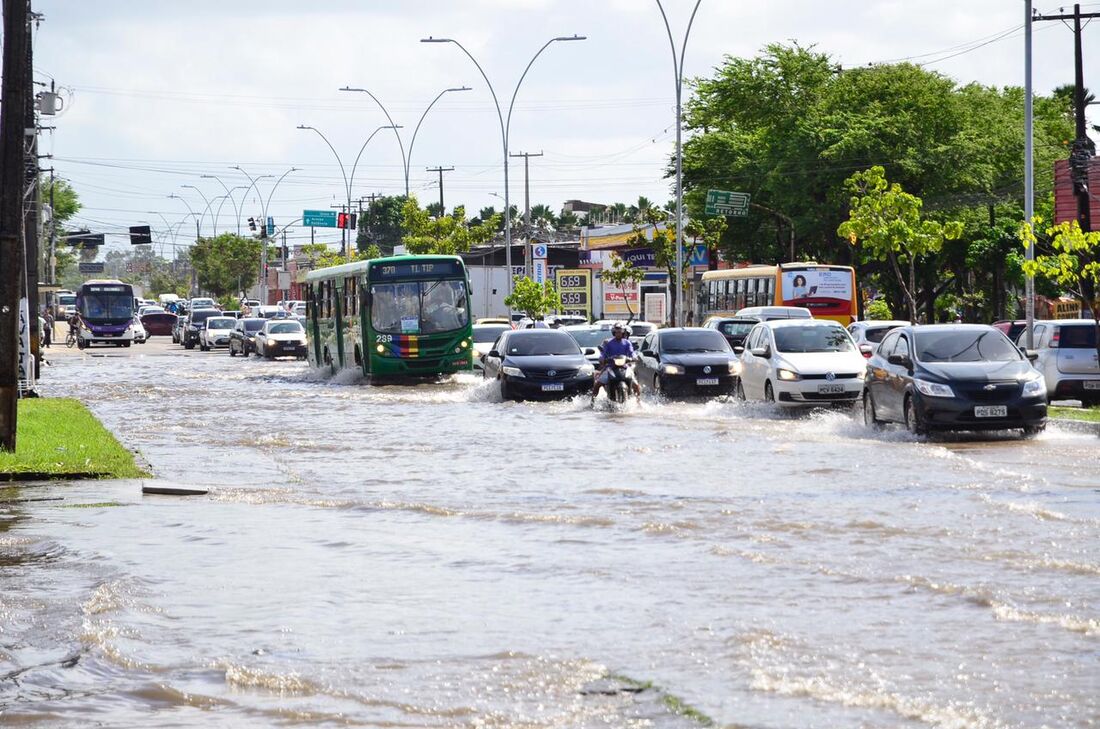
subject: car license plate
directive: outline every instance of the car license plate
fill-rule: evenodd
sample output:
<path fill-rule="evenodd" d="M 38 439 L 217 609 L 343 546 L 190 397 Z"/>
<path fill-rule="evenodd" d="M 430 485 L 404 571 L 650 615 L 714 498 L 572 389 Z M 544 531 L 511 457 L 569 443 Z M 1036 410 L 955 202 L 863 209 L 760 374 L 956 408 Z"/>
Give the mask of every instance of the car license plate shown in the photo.
<path fill-rule="evenodd" d="M 699 386 L 716 386 L 719 384 L 719 380 L 716 376 L 715 378 L 698 378 L 695 383 Z"/>
<path fill-rule="evenodd" d="M 543 384 L 540 389 L 544 392 L 560 392 L 564 390 L 564 383 L 551 383 L 549 384 Z"/>
<path fill-rule="evenodd" d="M 1094 380 L 1090 381 L 1084 381 L 1083 386 L 1085 390 L 1100 390 L 1100 380 Z"/>
<path fill-rule="evenodd" d="M 984 418 L 1007 417 L 1007 406 L 976 406 L 974 409 L 974 415 L 979 418 L 986 417 Z"/>
<path fill-rule="evenodd" d="M 818 386 L 818 394 L 842 394 L 845 390 L 844 385 L 838 384 L 823 384 Z"/>

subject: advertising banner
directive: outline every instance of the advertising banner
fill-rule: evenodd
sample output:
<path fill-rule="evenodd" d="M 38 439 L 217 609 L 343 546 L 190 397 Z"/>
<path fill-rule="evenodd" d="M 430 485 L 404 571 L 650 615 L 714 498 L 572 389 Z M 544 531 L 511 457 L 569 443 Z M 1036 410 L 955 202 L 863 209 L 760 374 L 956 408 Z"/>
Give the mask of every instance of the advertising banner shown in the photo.
<path fill-rule="evenodd" d="M 19 300 L 19 334 L 18 385 L 20 392 L 34 389 L 35 379 L 34 375 L 35 371 L 30 335 L 30 317 L 28 299 L 24 297 Z"/>
<path fill-rule="evenodd" d="M 606 283 L 605 282 L 603 294 L 603 318 L 611 318 L 626 317 L 640 314 L 640 297 L 639 286 L 629 287 L 624 290 Z"/>
<path fill-rule="evenodd" d="M 667 295 L 664 293 L 646 293 L 644 297 L 644 319 L 648 322 L 659 325 L 664 324 L 667 318 Z"/>
<path fill-rule="evenodd" d="M 590 320 L 592 316 L 592 298 L 591 294 L 592 272 L 587 269 L 558 269 L 555 274 L 556 284 L 561 297 L 562 307 L 560 313 L 583 316 Z"/>
<path fill-rule="evenodd" d="M 784 271 L 782 278 L 782 297 L 784 305 L 801 306 L 805 300 L 814 300 L 829 299 L 841 301 L 852 301 L 851 273 L 845 270 L 811 269 L 792 271 Z"/>

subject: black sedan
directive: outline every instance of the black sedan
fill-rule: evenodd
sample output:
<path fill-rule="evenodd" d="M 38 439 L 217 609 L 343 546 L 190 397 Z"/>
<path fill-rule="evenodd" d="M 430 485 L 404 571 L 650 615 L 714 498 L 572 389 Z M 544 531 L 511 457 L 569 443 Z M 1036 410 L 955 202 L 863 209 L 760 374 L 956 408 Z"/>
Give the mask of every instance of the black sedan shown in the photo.
<path fill-rule="evenodd" d="M 549 329 L 507 330 L 497 340 L 490 351 L 482 358 L 484 377 L 499 380 L 502 396 L 506 399 L 557 399 L 590 392 L 593 385 L 594 368 L 586 359 L 576 341 L 564 331 Z"/>
<path fill-rule="evenodd" d="M 918 435 L 937 430 L 984 430 L 1022 428 L 1026 435 L 1043 431 L 1047 417 L 1046 387 L 1041 374 L 1033 368 L 1027 357 L 998 329 L 983 325 L 957 324 L 901 327 L 888 333 L 869 361 L 863 403 L 865 423 L 873 426 L 885 421 L 902 422 L 913 433 Z"/>
<path fill-rule="evenodd" d="M 246 357 L 251 353 L 256 351 L 255 342 L 255 336 L 263 327 L 267 320 L 262 318 L 239 318 L 230 336 L 229 347 L 229 354 L 235 357 L 238 353 Z"/>
<path fill-rule="evenodd" d="M 736 391 L 738 361 L 725 337 L 714 328 L 663 328 L 651 333 L 643 341 L 636 373 L 642 386 L 663 394 L 705 395 L 721 395 L 732 394 Z"/>

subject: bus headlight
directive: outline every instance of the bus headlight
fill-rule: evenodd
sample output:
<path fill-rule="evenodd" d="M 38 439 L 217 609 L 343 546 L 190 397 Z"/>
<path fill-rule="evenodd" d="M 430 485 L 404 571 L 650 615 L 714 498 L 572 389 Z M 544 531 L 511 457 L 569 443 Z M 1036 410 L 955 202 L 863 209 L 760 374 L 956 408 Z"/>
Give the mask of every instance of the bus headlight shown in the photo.
<path fill-rule="evenodd" d="M 376 348 L 376 350 L 379 354 L 383 354 L 385 352 L 385 348 L 382 344 L 378 344 Z"/>
<path fill-rule="evenodd" d="M 465 349 L 469 347 L 469 342 L 466 340 L 462 340 L 460 344 L 461 349 Z"/>

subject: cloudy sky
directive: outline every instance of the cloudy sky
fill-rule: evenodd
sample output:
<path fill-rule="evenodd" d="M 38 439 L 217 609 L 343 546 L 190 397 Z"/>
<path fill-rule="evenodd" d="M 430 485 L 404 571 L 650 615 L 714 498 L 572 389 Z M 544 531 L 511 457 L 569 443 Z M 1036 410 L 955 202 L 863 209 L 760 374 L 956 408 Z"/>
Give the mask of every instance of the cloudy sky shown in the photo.
<path fill-rule="evenodd" d="M 516 83 L 532 55 L 551 37 L 581 34 L 587 41 L 554 44 L 535 62 L 518 95 L 511 123 L 510 151 L 544 152 L 531 160 L 531 199 L 559 209 L 565 199 L 628 203 L 643 195 L 662 203 L 672 196 L 663 170 L 674 145 L 674 78 L 671 54 L 658 6 L 651 0 L 191 0 L 34 0 L 34 9 L 46 16 L 34 39 L 36 79 L 63 87 L 67 106 L 41 141 L 59 174 L 72 182 L 85 205 L 78 223 L 110 234 L 142 222 L 179 229 L 187 204 L 197 213 L 220 208 L 218 230 L 236 229 L 235 203 L 244 217 L 259 216 L 264 202 L 253 190 L 235 189 L 232 202 L 215 198 L 249 182 L 233 165 L 260 179 L 258 187 L 279 227 L 301 216 L 303 209 L 323 209 L 344 201 L 346 188 L 335 156 L 315 132 L 296 129 L 299 124 L 313 125 L 330 140 L 350 176 L 353 161 L 370 133 L 388 120 L 366 94 L 339 92 L 340 86 L 367 87 L 386 105 L 407 147 L 422 111 L 443 88 L 467 86 L 472 90 L 446 94 L 425 118 L 410 158 L 410 189 L 424 202 L 439 199 L 436 178 L 425 167 L 454 166 L 444 179 L 445 204 L 503 208 L 502 136 L 491 94 L 477 69 L 455 45 L 419 43 L 426 36 L 456 38 L 471 52 L 485 70 L 506 113 Z M 707 75 L 728 55 L 751 55 L 770 41 L 813 44 L 847 66 L 909 58 L 959 80 L 994 85 L 1022 84 L 1023 0 L 703 0 L 690 38 L 684 70 L 687 77 Z M 392 132 L 383 130 L 368 144 L 355 171 L 351 198 L 404 191 L 403 161 Z M 1035 26 L 1035 85 L 1040 94 L 1073 78 L 1072 33 L 1059 22 Z M 682 37 L 694 0 L 663 0 L 677 41 Z M 1100 70 L 1100 22 L 1086 31 L 1086 69 Z M 511 192 L 514 203 L 523 206 L 523 160 L 513 160 Z M 271 183 L 291 167 L 298 167 L 272 192 Z M 309 239 L 308 229 L 295 228 L 291 240 Z M 194 222 L 187 222 L 177 241 L 194 234 Z M 1059 6 L 1037 2 L 1037 10 L 1054 13 Z M 206 214 L 202 232 L 210 233 L 214 215 Z"/>

